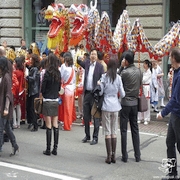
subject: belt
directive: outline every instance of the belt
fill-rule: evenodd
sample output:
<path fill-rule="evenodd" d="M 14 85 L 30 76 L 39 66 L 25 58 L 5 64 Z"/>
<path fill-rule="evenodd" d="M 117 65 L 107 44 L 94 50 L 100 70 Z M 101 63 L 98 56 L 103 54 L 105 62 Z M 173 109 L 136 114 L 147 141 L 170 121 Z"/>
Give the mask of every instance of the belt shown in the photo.
<path fill-rule="evenodd" d="M 85 90 L 85 93 L 92 93 L 92 90 Z"/>
<path fill-rule="evenodd" d="M 109 95 L 105 95 L 105 97 L 117 97 L 117 94 L 110 95 L 109 93 Z"/>
<path fill-rule="evenodd" d="M 142 84 L 145 85 L 151 85 L 149 84 Z"/>

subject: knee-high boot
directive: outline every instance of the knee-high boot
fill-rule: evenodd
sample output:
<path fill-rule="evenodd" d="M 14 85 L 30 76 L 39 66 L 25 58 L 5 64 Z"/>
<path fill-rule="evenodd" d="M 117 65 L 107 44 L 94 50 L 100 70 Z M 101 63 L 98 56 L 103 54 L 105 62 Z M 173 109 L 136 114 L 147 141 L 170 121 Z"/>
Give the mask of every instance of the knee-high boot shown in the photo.
<path fill-rule="evenodd" d="M 117 138 L 111 138 L 112 152 L 111 161 L 112 163 L 116 163 L 116 157 L 115 156 L 116 152 L 116 148 Z"/>
<path fill-rule="evenodd" d="M 107 157 L 105 161 L 107 164 L 111 164 L 111 138 L 106 138 L 105 140 L 107 153 Z"/>
<path fill-rule="evenodd" d="M 59 139 L 59 128 L 57 128 L 53 127 L 54 133 L 54 146 L 52 152 L 53 155 L 57 155 L 58 139 Z"/>
<path fill-rule="evenodd" d="M 47 147 L 45 151 L 43 151 L 43 154 L 47 155 L 51 155 L 51 144 L 52 130 L 48 128 L 46 130 L 46 141 Z"/>

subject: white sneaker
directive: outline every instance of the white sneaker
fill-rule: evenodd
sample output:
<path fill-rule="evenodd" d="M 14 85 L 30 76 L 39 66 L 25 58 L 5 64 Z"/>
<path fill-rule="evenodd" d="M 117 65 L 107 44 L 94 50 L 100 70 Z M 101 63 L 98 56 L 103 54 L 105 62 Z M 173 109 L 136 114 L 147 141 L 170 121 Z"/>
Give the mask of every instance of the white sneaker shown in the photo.
<path fill-rule="evenodd" d="M 82 117 L 82 115 L 77 115 L 76 117 L 77 119 L 81 119 Z"/>
<path fill-rule="evenodd" d="M 141 122 L 141 120 L 138 120 L 137 123 L 140 124 Z"/>
<path fill-rule="evenodd" d="M 148 125 L 149 124 L 147 120 L 146 122 L 145 120 L 144 125 Z"/>

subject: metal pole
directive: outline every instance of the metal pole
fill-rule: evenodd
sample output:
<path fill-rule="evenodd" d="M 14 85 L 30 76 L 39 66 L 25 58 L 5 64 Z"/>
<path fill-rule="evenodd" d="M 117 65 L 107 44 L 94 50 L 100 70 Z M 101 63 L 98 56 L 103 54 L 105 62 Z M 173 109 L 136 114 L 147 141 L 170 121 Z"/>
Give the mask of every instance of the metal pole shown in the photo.
<path fill-rule="evenodd" d="M 31 30 L 32 26 L 32 0 L 24 0 L 24 36 L 27 46 L 28 47 L 32 41 L 32 28 Z"/>
<path fill-rule="evenodd" d="M 170 0 L 163 0 L 163 23 L 164 21 L 163 26 L 163 35 L 165 35 L 169 30 L 169 17 L 170 11 L 169 13 L 170 9 Z M 164 79 L 165 80 L 167 79 L 168 69 L 168 61 L 169 57 L 168 56 L 164 56 L 166 57 L 163 57 L 163 62 L 162 60 L 163 65 Z"/>

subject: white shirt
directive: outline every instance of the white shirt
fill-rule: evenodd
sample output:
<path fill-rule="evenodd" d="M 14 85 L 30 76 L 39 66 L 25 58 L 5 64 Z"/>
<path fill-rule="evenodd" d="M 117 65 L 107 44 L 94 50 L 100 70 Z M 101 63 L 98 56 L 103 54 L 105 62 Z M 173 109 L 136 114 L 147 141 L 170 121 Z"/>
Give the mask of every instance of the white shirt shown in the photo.
<path fill-rule="evenodd" d="M 71 75 L 72 71 L 74 71 L 74 68 L 72 67 L 67 67 L 65 64 L 63 67 L 61 66 L 62 67 L 61 72 L 61 81 L 64 83 L 66 83 L 69 79 Z M 75 80 L 76 75 L 75 77 L 75 71 L 72 79 L 71 82 L 67 85 L 66 86 L 67 89 L 74 91 L 75 87 L 76 79 Z"/>
<path fill-rule="evenodd" d="M 62 75 L 63 73 L 64 75 L 64 71 L 66 68 L 66 66 L 64 62 L 59 69 L 61 73 L 61 77 Z"/>
<path fill-rule="evenodd" d="M 87 78 L 86 90 L 90 91 L 93 90 L 93 76 L 96 63 L 96 62 L 90 64 L 88 75 Z"/>

